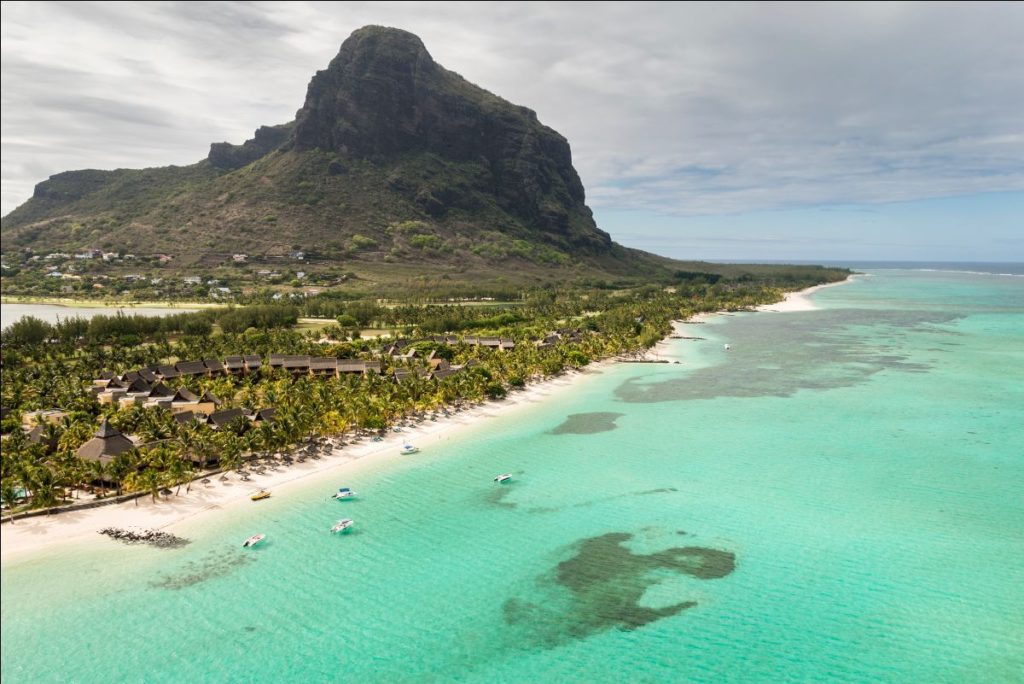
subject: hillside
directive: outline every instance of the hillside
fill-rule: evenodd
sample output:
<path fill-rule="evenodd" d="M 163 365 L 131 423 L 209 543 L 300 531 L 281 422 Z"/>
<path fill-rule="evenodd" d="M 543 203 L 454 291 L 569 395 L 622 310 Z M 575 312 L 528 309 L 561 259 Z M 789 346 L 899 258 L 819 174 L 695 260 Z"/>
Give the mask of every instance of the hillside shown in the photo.
<path fill-rule="evenodd" d="M 240 145 L 214 143 L 207 158 L 191 166 L 109 171 L 88 170 L 60 173 L 37 185 L 32 198 L 2 219 L 3 251 L 29 248 L 37 253 L 91 249 L 141 254 L 172 254 L 176 266 L 216 267 L 240 252 L 257 261 L 303 250 L 307 263 L 415 266 L 429 271 L 482 272 L 496 268 L 567 275 L 635 276 L 661 274 L 673 266 L 668 260 L 617 245 L 595 225 L 565 137 L 539 122 L 534 112 L 501 99 L 435 63 L 419 39 L 406 31 L 370 26 L 352 33 L 330 64 L 311 79 L 305 102 L 291 123 L 259 128 L 252 139 Z"/>

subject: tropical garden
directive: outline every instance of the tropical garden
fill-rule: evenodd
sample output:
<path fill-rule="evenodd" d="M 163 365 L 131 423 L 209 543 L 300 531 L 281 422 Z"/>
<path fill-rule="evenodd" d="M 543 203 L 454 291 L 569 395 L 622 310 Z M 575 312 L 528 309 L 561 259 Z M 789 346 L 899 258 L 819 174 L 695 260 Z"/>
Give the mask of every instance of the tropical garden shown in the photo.
<path fill-rule="evenodd" d="M 125 315 L 65 320 L 55 325 L 25 317 L 2 332 L 2 463 L 0 467 L 0 496 L 11 511 L 59 506 L 86 495 L 113 496 L 130 492 L 170 496 L 217 469 L 238 469 L 249 459 L 270 454 L 290 462 L 292 454 L 323 438 L 342 440 L 388 428 L 394 424 L 504 396 L 509 391 L 610 356 L 638 356 L 671 332 L 671 322 L 705 311 L 740 310 L 780 300 L 783 291 L 771 281 L 682 279 L 671 286 L 655 285 L 618 289 L 575 287 L 563 289 L 539 288 L 522 292 L 516 301 L 473 306 L 374 300 L 325 300 L 308 306 L 318 313 L 329 310 L 334 322 L 314 332 L 293 329 L 297 318 L 311 312 L 295 305 L 265 304 L 155 318 Z M 157 364 L 253 353 L 265 359 L 272 353 L 380 360 L 382 373 L 323 378 L 264 368 L 251 374 L 166 382 L 196 392 L 210 392 L 224 401 L 221 408 L 274 409 L 274 420 L 256 422 L 243 418 L 221 427 L 176 420 L 164 409 L 98 403 L 91 388 L 103 372 L 119 374 Z M 118 432 L 136 437 L 137 447 L 102 462 L 78 458 L 77 452 L 105 417 Z M 785 283 L 786 290 L 844 278 L 846 271 L 819 270 Z M 42 421 L 32 434 L 22 425 L 25 412 L 59 408 L 60 420 Z M 432 379 L 424 357 L 431 352 L 462 370 Z M 464 343 L 468 335 L 515 340 L 515 349 L 500 350 Z M 398 339 L 404 340 L 403 351 L 415 348 L 421 354 L 392 357 L 384 352 Z M 359 332 L 373 327 L 383 334 L 365 340 Z M 394 370 L 413 370 L 396 381 Z"/>

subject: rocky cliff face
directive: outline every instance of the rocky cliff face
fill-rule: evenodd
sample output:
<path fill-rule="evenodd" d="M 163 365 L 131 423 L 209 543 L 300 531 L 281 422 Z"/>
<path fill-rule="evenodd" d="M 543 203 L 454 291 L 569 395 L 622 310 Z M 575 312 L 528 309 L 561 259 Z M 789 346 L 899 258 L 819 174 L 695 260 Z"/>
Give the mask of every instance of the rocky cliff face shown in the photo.
<path fill-rule="evenodd" d="M 244 144 L 214 143 L 206 160 L 193 166 L 143 170 L 85 171 L 63 173 L 37 185 L 35 196 L 3 220 L 5 242 L 37 245 L 63 242 L 64 226 L 77 226 L 66 243 L 105 241 L 138 249 L 202 244 L 213 234 L 229 235 L 252 252 L 279 243 L 309 248 L 333 243 L 339 253 L 371 238 L 381 255 L 388 249 L 395 258 L 412 259 L 423 256 L 438 260 L 469 250 L 472 258 L 502 258 L 491 254 L 530 253 L 554 265 L 582 257 L 604 258 L 619 249 L 594 223 L 565 138 L 539 122 L 534 111 L 509 103 L 436 64 L 418 37 L 402 30 L 372 26 L 357 30 L 345 41 L 336 57 L 310 81 L 305 102 L 292 123 L 260 127 Z M 420 236 L 419 243 L 441 245 L 431 254 L 413 249 L 387 227 L 409 221 L 425 221 L 437 239 Z M 478 242 L 490 244 L 500 238 L 504 246 L 498 251 L 481 248 Z"/>
<path fill-rule="evenodd" d="M 572 164 L 570 148 L 565 138 L 539 122 L 534 111 L 510 104 L 435 63 L 418 37 L 403 30 L 368 26 L 351 34 L 326 70 L 318 72 L 311 81 L 304 106 L 297 114 L 294 142 L 298 149 L 320 149 L 385 163 L 424 153 L 473 168 L 472 190 L 492 194 L 503 209 L 530 226 L 564 236 L 576 247 L 604 250 L 612 244 L 608 235 L 598 230 L 584 201 L 584 188 Z M 466 203 L 465 193 L 456 188 L 396 182 L 393 187 L 410 192 L 431 215 L 442 215 L 448 207 Z"/>

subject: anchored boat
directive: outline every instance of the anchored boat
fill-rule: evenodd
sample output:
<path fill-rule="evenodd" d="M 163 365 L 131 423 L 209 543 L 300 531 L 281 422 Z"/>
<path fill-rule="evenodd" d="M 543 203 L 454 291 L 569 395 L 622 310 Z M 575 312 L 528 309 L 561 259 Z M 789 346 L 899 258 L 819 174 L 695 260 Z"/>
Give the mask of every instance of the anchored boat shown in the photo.
<path fill-rule="evenodd" d="M 331 529 L 331 533 L 336 533 L 345 532 L 349 530 L 354 525 L 354 521 L 351 519 L 343 519 L 338 521 Z"/>
<path fill-rule="evenodd" d="M 494 481 L 500 484 L 506 483 L 512 480 L 512 474 L 500 474 L 494 478 Z"/>
<path fill-rule="evenodd" d="M 243 544 L 243 548 L 252 547 L 262 542 L 266 539 L 266 535 L 261 533 L 261 534 L 254 535 L 247 539 Z"/>

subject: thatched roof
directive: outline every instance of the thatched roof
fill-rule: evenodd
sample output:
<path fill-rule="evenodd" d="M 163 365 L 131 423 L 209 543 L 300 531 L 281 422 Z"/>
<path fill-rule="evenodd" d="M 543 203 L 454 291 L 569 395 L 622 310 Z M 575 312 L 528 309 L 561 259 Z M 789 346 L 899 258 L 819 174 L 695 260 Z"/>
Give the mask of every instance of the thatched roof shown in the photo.
<path fill-rule="evenodd" d="M 151 398 L 169 398 L 175 396 L 175 392 L 170 388 L 161 382 L 159 382 L 151 388 L 148 396 Z"/>
<path fill-rule="evenodd" d="M 166 379 L 172 379 L 176 378 L 180 375 L 178 371 L 174 366 L 170 365 L 160 365 L 157 369 L 159 375 Z"/>
<path fill-rule="evenodd" d="M 204 359 L 203 363 L 209 371 L 213 374 L 223 374 L 225 369 L 223 364 L 219 360 L 215 359 Z"/>
<path fill-rule="evenodd" d="M 200 398 L 200 402 L 211 402 L 216 406 L 220 406 L 223 402 L 215 395 L 211 391 L 206 391 Z"/>
<path fill-rule="evenodd" d="M 93 438 L 83 444 L 76 452 L 79 458 L 92 461 L 99 461 L 105 464 L 113 460 L 115 456 L 135 448 L 135 444 L 121 433 L 114 429 L 105 417 L 101 425 Z"/>
<path fill-rule="evenodd" d="M 176 364 L 176 368 L 181 376 L 191 376 L 206 375 L 208 371 L 206 365 L 201 361 L 184 361 Z"/>
<path fill-rule="evenodd" d="M 200 401 L 200 397 L 186 388 L 179 388 L 174 395 L 173 400 L 174 402 L 197 403 Z"/>
<path fill-rule="evenodd" d="M 213 426 L 219 428 L 229 424 L 238 419 L 246 417 L 240 407 L 212 413 L 208 416 L 208 423 Z"/>

